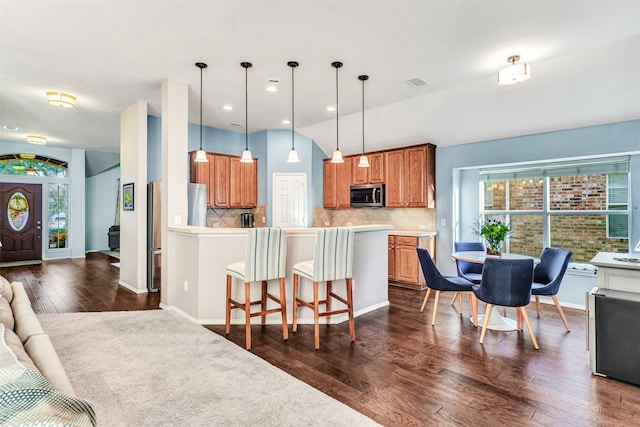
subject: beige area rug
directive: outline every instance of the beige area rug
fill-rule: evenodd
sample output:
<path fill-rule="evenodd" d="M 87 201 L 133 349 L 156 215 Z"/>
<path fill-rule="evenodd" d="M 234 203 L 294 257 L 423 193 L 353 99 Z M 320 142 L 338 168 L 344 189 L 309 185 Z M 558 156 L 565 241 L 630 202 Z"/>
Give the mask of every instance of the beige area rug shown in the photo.
<path fill-rule="evenodd" d="M 90 401 L 96 410 L 99 426 L 330 426 L 363 426 L 378 425 L 370 419 L 221 337 L 171 311 L 151 310 L 132 312 L 45 314 L 38 315 L 44 329 L 50 336 L 78 396 Z"/>

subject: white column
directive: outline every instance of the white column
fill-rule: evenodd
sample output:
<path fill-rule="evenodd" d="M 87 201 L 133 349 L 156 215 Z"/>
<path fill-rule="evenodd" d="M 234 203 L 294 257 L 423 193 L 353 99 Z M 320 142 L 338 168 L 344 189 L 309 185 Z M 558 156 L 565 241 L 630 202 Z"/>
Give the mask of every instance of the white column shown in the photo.
<path fill-rule="evenodd" d="M 187 221 L 188 146 L 188 99 L 189 87 L 187 83 L 168 79 L 162 82 L 162 225 L 162 263 L 161 286 L 161 303 L 167 305 L 171 294 L 169 287 L 178 285 L 167 280 L 176 263 L 180 261 L 181 254 L 174 253 L 169 245 L 164 244 L 168 241 L 167 226 L 186 225 Z"/>
<path fill-rule="evenodd" d="M 134 183 L 134 210 L 123 210 L 121 202 L 121 210 L 120 251 L 121 255 L 120 268 L 120 284 L 138 293 L 146 293 L 146 203 L 147 197 L 146 188 L 147 166 L 147 103 L 143 101 L 137 101 L 121 113 L 120 163 L 121 167 L 121 198 L 122 196 L 122 184 Z"/>

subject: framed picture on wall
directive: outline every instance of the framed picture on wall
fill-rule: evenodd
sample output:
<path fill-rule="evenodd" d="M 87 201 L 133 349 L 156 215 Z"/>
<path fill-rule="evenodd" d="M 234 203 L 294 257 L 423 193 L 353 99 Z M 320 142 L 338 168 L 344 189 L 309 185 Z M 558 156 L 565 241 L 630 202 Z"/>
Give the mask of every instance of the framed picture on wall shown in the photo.
<path fill-rule="evenodd" d="M 133 211 L 134 209 L 134 183 L 128 183 L 123 185 L 123 210 L 128 211 L 126 210 Z"/>

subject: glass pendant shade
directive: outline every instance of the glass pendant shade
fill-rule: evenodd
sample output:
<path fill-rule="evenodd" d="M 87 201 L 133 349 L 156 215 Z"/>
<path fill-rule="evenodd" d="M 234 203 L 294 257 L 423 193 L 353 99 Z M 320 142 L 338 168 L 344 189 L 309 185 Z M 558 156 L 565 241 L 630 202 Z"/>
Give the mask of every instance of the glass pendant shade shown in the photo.
<path fill-rule="evenodd" d="M 291 149 L 289 152 L 287 162 L 292 163 L 296 163 L 300 162 L 297 151 L 295 149 Z"/>
<path fill-rule="evenodd" d="M 332 156 L 331 163 L 344 163 L 342 152 L 338 149 L 334 151 Z"/>
<path fill-rule="evenodd" d="M 242 152 L 242 156 L 240 162 L 245 163 L 252 163 L 253 161 L 252 155 L 250 150 L 246 149 Z"/>
<path fill-rule="evenodd" d="M 208 162 L 207 155 L 206 157 L 206 152 L 203 150 L 201 149 L 197 151 L 196 157 L 194 160 L 194 162 Z"/>
<path fill-rule="evenodd" d="M 369 160 L 368 162 L 368 157 L 365 155 L 361 155 L 360 158 L 358 165 L 358 167 L 370 167 Z"/>
<path fill-rule="evenodd" d="M 530 65 L 526 63 L 516 64 L 516 63 L 520 58 L 517 54 L 508 58 L 508 62 L 512 64 L 498 71 L 498 84 L 503 85 L 511 85 L 526 81 L 531 77 L 531 69 Z"/>

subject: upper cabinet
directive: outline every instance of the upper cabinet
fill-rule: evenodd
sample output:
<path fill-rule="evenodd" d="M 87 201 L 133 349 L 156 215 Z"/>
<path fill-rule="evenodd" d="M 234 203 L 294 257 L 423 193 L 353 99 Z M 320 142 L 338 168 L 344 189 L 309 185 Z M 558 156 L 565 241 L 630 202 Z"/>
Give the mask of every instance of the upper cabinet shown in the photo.
<path fill-rule="evenodd" d="M 240 157 L 211 153 L 207 153 L 208 163 L 198 163 L 194 162 L 196 151 L 190 153 L 190 180 L 194 183 L 207 184 L 207 206 L 214 208 L 253 208 L 257 206 L 257 159 L 252 163 L 240 163 Z"/>
<path fill-rule="evenodd" d="M 435 146 L 431 144 L 425 144 L 367 154 L 371 166 L 367 168 L 358 168 L 359 156 L 347 156 L 344 164 L 333 164 L 326 158 L 324 165 L 324 207 L 331 209 L 349 208 L 349 186 L 354 185 L 360 185 L 380 183 L 385 183 L 385 207 L 390 208 L 409 208 L 414 207 L 435 208 Z M 349 176 L 344 175 L 346 171 L 350 171 Z"/>
<path fill-rule="evenodd" d="M 331 159 L 324 159 L 324 185 L 323 204 L 326 209 L 341 209 L 350 208 L 350 187 L 352 184 L 352 158 L 344 157 L 344 163 L 331 163 Z"/>

